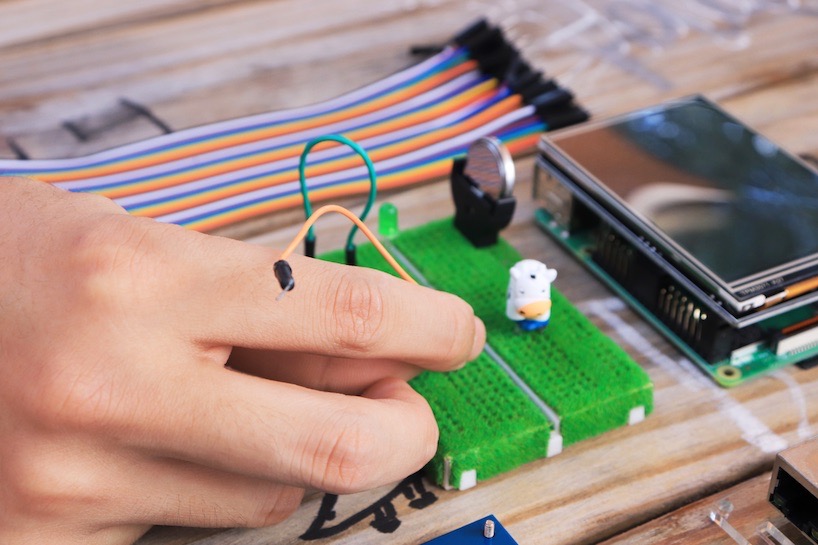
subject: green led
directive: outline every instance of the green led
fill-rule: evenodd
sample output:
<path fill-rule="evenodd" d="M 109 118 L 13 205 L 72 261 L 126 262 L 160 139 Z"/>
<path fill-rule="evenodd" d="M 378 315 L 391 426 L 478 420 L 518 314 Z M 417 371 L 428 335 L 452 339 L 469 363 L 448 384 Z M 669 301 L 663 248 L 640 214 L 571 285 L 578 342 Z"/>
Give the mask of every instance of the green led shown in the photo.
<path fill-rule="evenodd" d="M 398 222 L 398 210 L 396 206 L 390 203 L 385 203 L 380 206 L 378 218 L 379 218 L 379 234 L 386 238 L 392 238 L 398 235 L 399 231 Z"/>

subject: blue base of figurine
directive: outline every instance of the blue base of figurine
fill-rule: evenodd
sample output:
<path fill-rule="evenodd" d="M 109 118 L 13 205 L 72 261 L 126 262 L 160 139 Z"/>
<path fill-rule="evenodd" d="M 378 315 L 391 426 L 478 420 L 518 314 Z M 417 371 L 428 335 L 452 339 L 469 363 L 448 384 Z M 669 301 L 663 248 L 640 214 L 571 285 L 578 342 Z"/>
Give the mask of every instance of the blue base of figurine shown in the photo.
<path fill-rule="evenodd" d="M 520 328 L 525 331 L 536 331 L 544 328 L 549 324 L 550 319 L 545 321 L 529 320 L 522 320 L 517 322 Z"/>

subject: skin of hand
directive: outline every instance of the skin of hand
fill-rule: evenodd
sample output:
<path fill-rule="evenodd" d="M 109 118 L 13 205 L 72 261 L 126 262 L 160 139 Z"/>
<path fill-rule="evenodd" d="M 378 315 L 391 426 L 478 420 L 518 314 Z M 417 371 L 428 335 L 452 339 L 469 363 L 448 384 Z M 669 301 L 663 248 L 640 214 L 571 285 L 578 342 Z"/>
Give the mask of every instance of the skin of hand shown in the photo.
<path fill-rule="evenodd" d="M 306 488 L 346 494 L 393 482 L 421 468 L 435 452 L 438 429 L 428 404 L 404 382 L 424 369 L 447 371 L 477 356 L 486 337 L 483 326 L 463 300 L 379 273 L 295 256 L 290 259 L 297 288 L 276 302 L 280 289 L 272 273 L 277 251 L 131 216 L 100 196 L 70 193 L 33 180 L 0 177 L 0 544 L 121 544 L 133 542 L 153 524 L 206 527 L 263 526 L 281 521 L 297 509 Z"/>

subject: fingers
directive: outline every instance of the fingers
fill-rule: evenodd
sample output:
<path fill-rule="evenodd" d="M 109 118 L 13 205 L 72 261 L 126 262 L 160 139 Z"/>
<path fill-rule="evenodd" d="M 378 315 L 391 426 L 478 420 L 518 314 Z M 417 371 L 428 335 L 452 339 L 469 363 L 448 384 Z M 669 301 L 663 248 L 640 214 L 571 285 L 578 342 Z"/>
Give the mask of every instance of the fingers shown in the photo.
<path fill-rule="evenodd" d="M 436 370 L 452 369 L 479 355 L 485 338 L 484 326 L 474 315 L 470 306 L 455 296 L 415 285 L 376 271 L 333 264 L 297 256 L 290 258 L 297 287 L 280 301 L 275 300 L 281 290 L 273 274 L 275 252 L 230 240 L 198 235 L 195 241 L 186 245 L 187 251 L 175 251 L 177 267 L 172 282 L 177 297 L 184 295 L 184 319 L 195 329 L 190 332 L 202 341 L 294 352 L 308 352 L 343 357 L 392 359 Z"/>
<path fill-rule="evenodd" d="M 32 500 L 30 505 L 16 505 L 10 514 L 16 525 L 28 519 L 36 522 L 36 527 L 22 528 L 18 531 L 61 530 L 53 521 L 71 521 L 78 524 L 86 523 L 89 513 L 96 513 L 96 532 L 106 528 L 140 528 L 129 542 L 133 541 L 151 525 L 160 524 L 202 527 L 266 526 L 282 521 L 297 509 L 303 496 L 303 490 L 267 480 L 249 477 L 169 458 L 161 458 L 102 440 L 83 441 L 74 447 L 71 443 L 76 440 L 66 438 L 32 454 L 25 460 L 10 458 L 16 474 L 11 484 L 7 478 L 4 482 L 26 492 L 21 497 Z M 46 540 L 56 543 L 63 540 Z M 96 541 L 111 543 L 120 541 Z"/>
<path fill-rule="evenodd" d="M 374 383 L 383 379 L 391 377 L 407 381 L 416 376 L 423 370 L 419 367 L 402 362 L 380 359 L 338 358 L 323 355 L 270 351 L 265 351 L 237 348 L 231 354 L 228 365 L 232 368 L 251 375 L 293 384 L 321 391 L 358 395 Z"/>
<path fill-rule="evenodd" d="M 94 270 L 100 277 L 94 286 L 106 286 L 116 294 L 118 306 L 141 308 L 146 313 L 173 319 L 174 329 L 205 346 L 225 345 L 360 358 L 379 358 L 397 360 L 436 370 L 452 369 L 477 356 L 484 341 L 484 327 L 467 304 L 455 296 L 421 287 L 373 270 L 344 266 L 298 256 L 290 258 L 297 287 L 280 301 L 275 301 L 281 290 L 272 271 L 278 254 L 267 249 L 137 218 L 111 214 L 95 224 L 91 233 L 82 237 L 79 249 L 73 252 L 83 271 Z"/>
<path fill-rule="evenodd" d="M 331 355 L 340 357 L 391 359 L 437 370 L 453 369 L 478 355 L 485 339 L 484 328 L 467 303 L 451 295 L 420 287 L 375 271 L 332 264 L 296 256 L 290 258 L 297 287 L 279 302 L 275 300 L 280 291 L 272 270 L 277 254 L 267 249 L 124 215 L 122 209 L 109 201 L 89 195 L 78 196 L 23 180 L 16 182 L 61 204 L 63 200 L 82 204 L 77 212 L 95 211 L 91 222 L 87 213 L 72 214 L 73 222 L 83 217 L 89 224 L 59 245 L 70 247 L 68 262 L 56 261 L 57 270 L 78 270 L 77 275 L 96 275 L 90 282 L 83 278 L 68 279 L 81 285 L 88 284 L 94 290 L 107 289 L 116 306 L 141 309 L 146 316 L 169 316 L 175 320 L 174 329 L 205 345 L 243 346 L 252 348 Z"/>
<path fill-rule="evenodd" d="M 277 524 L 292 514 L 300 505 L 304 490 L 261 479 L 248 477 L 174 459 L 143 458 L 133 465 L 127 477 L 121 482 L 122 490 L 116 498 L 127 507 L 124 518 L 118 524 L 154 524 L 199 527 L 259 527 Z"/>
<path fill-rule="evenodd" d="M 189 377 L 183 389 L 169 380 L 158 384 L 162 396 L 172 399 L 165 404 L 179 408 L 172 414 L 163 414 L 133 423 L 128 434 L 139 446 L 173 457 L 248 476 L 271 480 L 302 488 L 308 487 L 336 493 L 356 492 L 398 480 L 421 468 L 434 454 L 437 442 L 437 426 L 428 404 L 404 382 L 393 379 L 379 381 L 365 391 L 361 397 L 311 391 L 297 386 L 268 381 L 224 369 L 205 367 L 195 376 Z"/>

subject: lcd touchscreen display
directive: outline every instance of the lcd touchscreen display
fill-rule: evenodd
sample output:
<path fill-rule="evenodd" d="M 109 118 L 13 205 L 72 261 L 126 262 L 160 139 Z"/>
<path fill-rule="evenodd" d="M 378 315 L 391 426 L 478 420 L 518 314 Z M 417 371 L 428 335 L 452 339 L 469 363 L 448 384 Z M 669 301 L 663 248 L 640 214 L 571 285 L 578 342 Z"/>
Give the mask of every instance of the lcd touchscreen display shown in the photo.
<path fill-rule="evenodd" d="M 601 188 L 614 197 L 611 201 L 634 216 L 698 268 L 717 278 L 735 292 L 766 282 L 771 287 L 798 269 L 803 274 L 814 265 L 818 251 L 818 174 L 804 163 L 705 100 L 691 99 L 624 116 L 613 122 L 554 139 L 562 152 L 582 167 Z"/>

